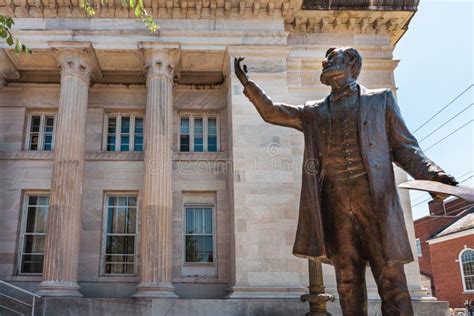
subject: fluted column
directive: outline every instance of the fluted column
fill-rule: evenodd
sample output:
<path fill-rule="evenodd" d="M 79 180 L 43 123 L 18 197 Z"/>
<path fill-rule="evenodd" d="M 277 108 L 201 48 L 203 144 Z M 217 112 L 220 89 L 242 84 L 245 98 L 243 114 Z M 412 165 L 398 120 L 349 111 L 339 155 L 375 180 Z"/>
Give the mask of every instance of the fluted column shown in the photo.
<path fill-rule="evenodd" d="M 54 147 L 54 164 L 50 195 L 50 205 L 48 215 L 48 224 L 45 249 L 45 258 L 43 272 L 43 281 L 39 286 L 39 293 L 44 296 L 81 296 L 77 279 L 82 201 L 85 134 L 89 84 L 91 76 L 98 71 L 98 64 L 90 43 L 50 43 L 54 51 L 61 69 L 61 87 Z"/>
<path fill-rule="evenodd" d="M 143 202 L 141 209 L 140 254 L 140 283 L 137 287 L 136 297 L 176 297 L 172 283 L 172 255 L 171 224 L 172 202 L 172 134 L 173 78 L 179 55 L 178 47 L 143 48 L 143 54 L 147 79 L 147 100 L 145 116 L 145 129 Z"/>

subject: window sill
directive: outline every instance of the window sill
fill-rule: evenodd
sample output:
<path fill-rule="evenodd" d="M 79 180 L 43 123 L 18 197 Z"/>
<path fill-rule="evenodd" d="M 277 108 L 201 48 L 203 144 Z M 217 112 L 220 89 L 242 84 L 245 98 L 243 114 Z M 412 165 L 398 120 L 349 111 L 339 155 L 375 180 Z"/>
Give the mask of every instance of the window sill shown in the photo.
<path fill-rule="evenodd" d="M 211 262 L 212 263 L 204 262 L 187 262 L 183 264 L 183 267 L 201 267 L 206 268 L 211 267 L 215 267 L 215 263 Z"/>
<path fill-rule="evenodd" d="M 18 150 L 16 151 L 0 151 L 0 160 L 53 160 L 54 151 L 46 151 Z"/>
<path fill-rule="evenodd" d="M 30 282 L 39 282 L 43 281 L 43 277 L 42 275 L 34 274 L 30 275 L 22 274 L 23 275 L 10 276 L 6 276 L 4 280 L 5 281 L 14 281 L 23 282 L 21 281 Z"/>
<path fill-rule="evenodd" d="M 224 151 L 220 152 L 174 152 L 173 155 L 173 160 L 176 161 L 226 161 L 228 158 L 228 153 Z"/>

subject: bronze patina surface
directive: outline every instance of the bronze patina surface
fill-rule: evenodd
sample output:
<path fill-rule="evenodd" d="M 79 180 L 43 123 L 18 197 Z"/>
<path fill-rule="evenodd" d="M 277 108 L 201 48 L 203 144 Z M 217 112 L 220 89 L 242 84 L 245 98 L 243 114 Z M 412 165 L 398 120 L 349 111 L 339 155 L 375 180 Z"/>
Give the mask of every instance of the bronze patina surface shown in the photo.
<path fill-rule="evenodd" d="M 392 162 L 396 163 L 415 179 L 436 181 L 456 186 L 456 180 L 445 172 L 425 155 L 403 121 L 399 108 L 390 89 L 369 90 L 355 82 L 362 68 L 362 58 L 354 48 L 332 48 L 327 51 L 320 79 L 322 83 L 331 87 L 331 94 L 321 101 L 309 101 L 300 106 L 273 102 L 258 85 L 248 78 L 245 65 L 241 65 L 243 57 L 235 59 L 235 74 L 244 87 L 244 92 L 266 122 L 299 130 L 304 134 L 305 146 L 298 228 L 293 250 L 294 255 L 333 264 L 336 271 L 337 287 L 343 315 L 367 315 L 367 298 L 365 276 L 365 267 L 368 262 L 375 278 L 382 301 L 382 315 L 414 315 L 402 265 L 414 260 L 410 246 L 395 182 Z M 307 166 L 317 166 L 316 170 Z"/>

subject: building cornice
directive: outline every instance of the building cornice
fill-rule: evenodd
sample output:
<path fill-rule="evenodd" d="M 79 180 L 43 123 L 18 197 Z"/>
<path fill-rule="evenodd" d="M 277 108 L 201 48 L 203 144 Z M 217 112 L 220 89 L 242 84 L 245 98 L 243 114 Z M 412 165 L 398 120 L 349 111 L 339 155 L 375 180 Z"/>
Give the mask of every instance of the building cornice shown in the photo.
<path fill-rule="evenodd" d="M 145 9 L 160 23 L 160 20 L 174 20 L 178 19 L 199 20 L 214 20 L 239 22 L 268 20 L 270 22 L 280 21 L 286 31 L 301 33 L 326 33 L 383 34 L 389 36 L 392 44 L 396 43 L 406 30 L 409 22 L 416 10 L 395 10 L 383 7 L 361 9 L 341 8 L 334 9 L 330 7 L 321 9 L 307 10 L 302 9 L 302 0 L 286 0 L 282 1 L 270 0 L 265 3 L 258 1 L 242 1 L 228 0 L 220 1 L 214 0 L 189 2 L 185 1 L 164 1 L 152 0 Z M 20 18 L 56 18 L 65 20 L 69 18 L 89 20 L 77 2 L 57 2 L 52 0 L 36 1 L 34 6 L 25 1 L 19 1 L 8 0 L 0 5 L 0 14 Z M 105 6 L 98 4 L 96 10 L 96 15 L 92 17 L 90 21 L 101 19 L 129 19 L 134 18 L 133 12 L 118 2 L 109 1 Z M 89 29 L 102 28 L 104 25 L 85 22 L 83 26 Z M 153 35 L 164 36 L 166 31 L 161 30 Z M 131 22 L 132 27 L 140 27 L 144 31 L 144 26 Z M 174 23 L 173 28 L 190 27 L 185 24 L 178 26 Z M 236 30 L 246 29 L 240 25 Z M 75 26 L 81 28 L 81 22 Z M 187 30 L 186 37 L 191 36 Z M 117 25 L 110 24 L 116 29 Z M 50 5 L 43 5 L 46 1 Z M 169 26 L 165 24 L 164 30 Z M 129 24 L 124 28 L 129 29 Z"/>

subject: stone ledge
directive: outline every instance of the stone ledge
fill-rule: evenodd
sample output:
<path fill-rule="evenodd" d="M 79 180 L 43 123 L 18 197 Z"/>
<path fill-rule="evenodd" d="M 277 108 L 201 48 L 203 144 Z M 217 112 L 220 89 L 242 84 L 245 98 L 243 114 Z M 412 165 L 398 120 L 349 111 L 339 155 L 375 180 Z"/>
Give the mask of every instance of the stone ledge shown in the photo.
<path fill-rule="evenodd" d="M 54 298 L 43 298 L 37 315 L 60 316 L 77 315 L 114 315 L 118 316 L 125 315 L 154 315 L 183 316 L 187 315 L 200 316 L 214 315 L 227 316 L 260 315 L 258 316 L 270 315 L 274 316 L 303 315 L 308 311 L 308 304 L 296 299 L 179 299 L 109 299 L 87 298 L 76 299 Z M 436 301 L 431 302 L 413 301 L 415 315 L 448 316 L 448 303 Z M 380 301 L 369 300 L 368 315 L 380 315 Z M 328 305 L 330 313 L 334 316 L 342 315 L 340 310 L 338 301 Z"/>

